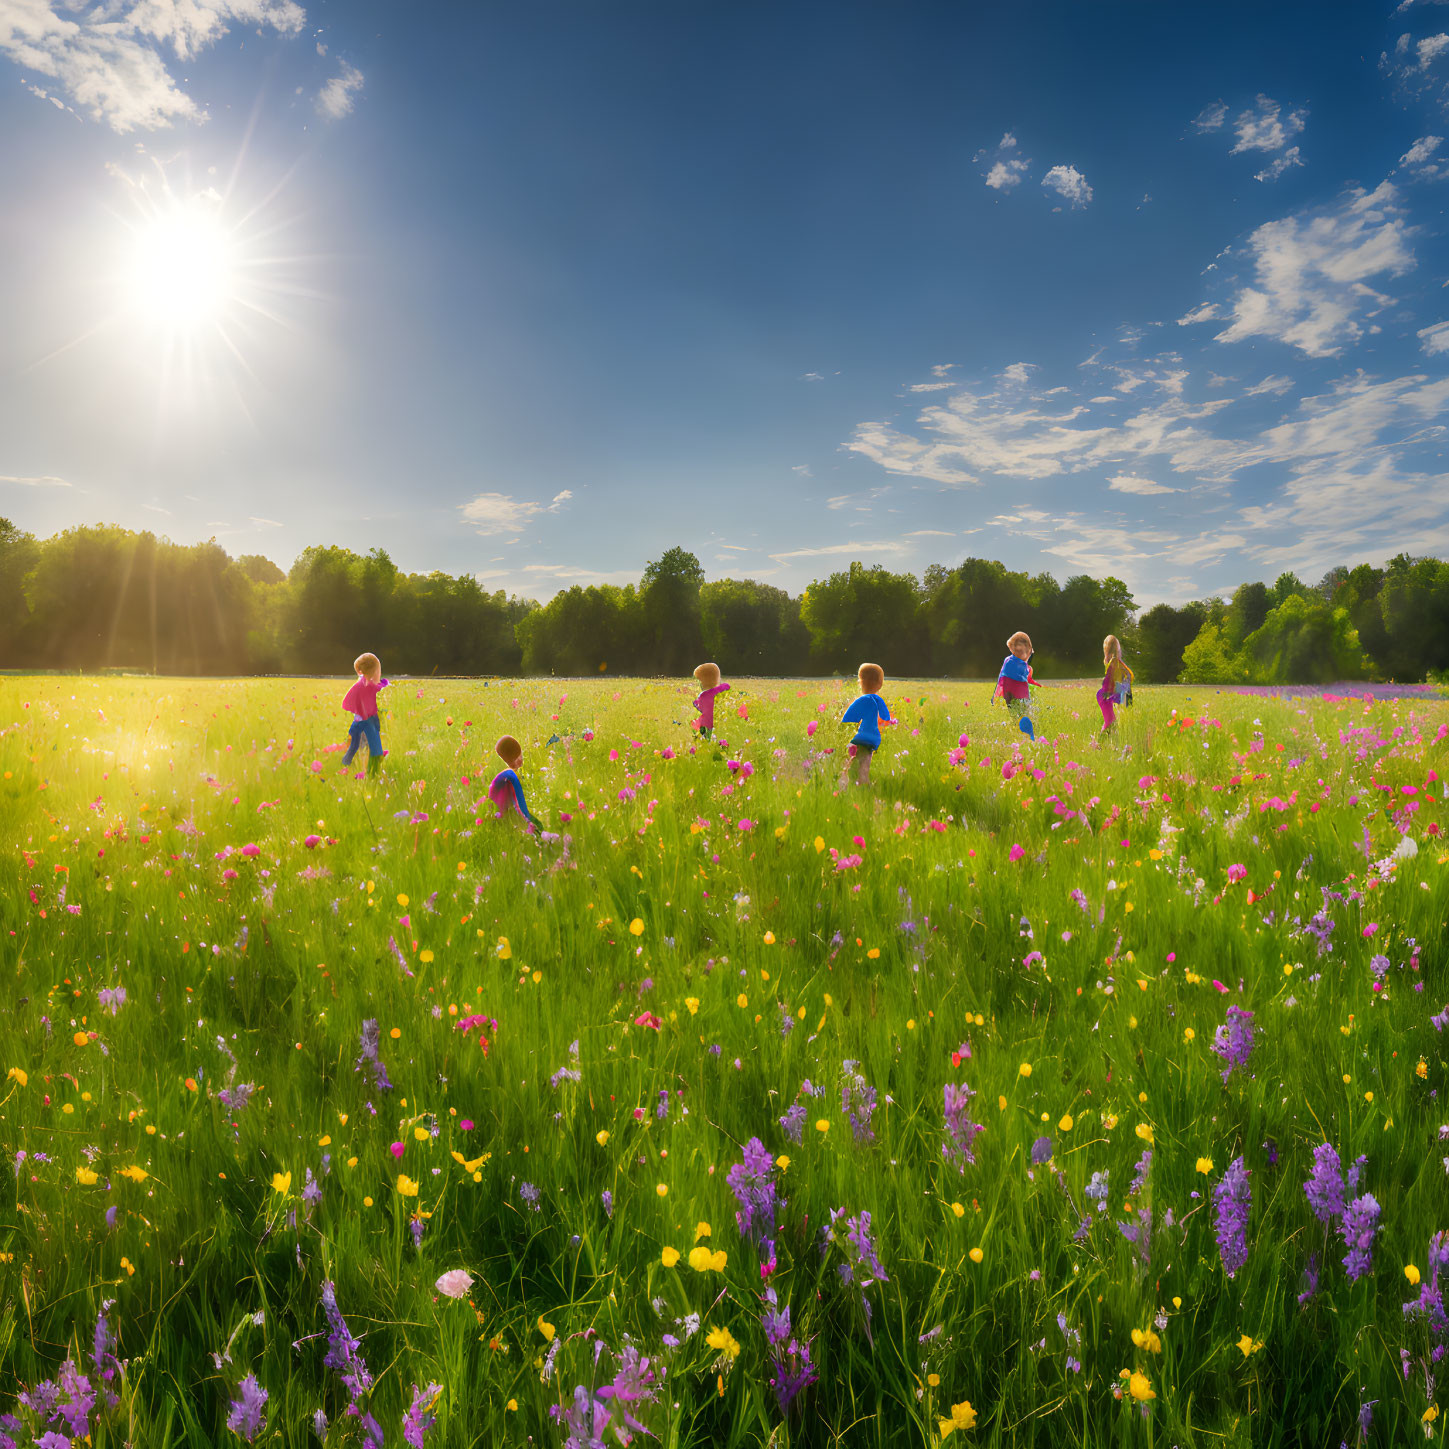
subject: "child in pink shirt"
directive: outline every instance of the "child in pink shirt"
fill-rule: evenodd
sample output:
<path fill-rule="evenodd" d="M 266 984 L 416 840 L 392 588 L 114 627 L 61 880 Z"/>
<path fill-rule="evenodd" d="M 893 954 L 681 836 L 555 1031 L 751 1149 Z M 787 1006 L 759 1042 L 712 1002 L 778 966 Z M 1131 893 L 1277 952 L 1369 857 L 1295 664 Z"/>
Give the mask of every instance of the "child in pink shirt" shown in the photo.
<path fill-rule="evenodd" d="M 353 714 L 353 720 L 349 728 L 350 745 L 342 761 L 344 768 L 350 765 L 364 738 L 367 742 L 369 755 L 369 774 L 380 770 L 382 758 L 386 752 L 382 749 L 377 696 L 381 689 L 388 686 L 389 681 L 382 677 L 380 662 L 373 653 L 364 653 L 355 660 L 354 668 L 359 678 L 343 699 L 343 708 Z"/>
<path fill-rule="evenodd" d="M 517 771 L 522 762 L 523 754 L 521 746 L 513 736 L 505 735 L 499 739 L 495 747 L 496 752 L 504 762 L 506 768 L 499 772 L 489 784 L 488 797 L 495 807 L 497 819 L 505 817 L 514 809 L 537 830 L 543 828 L 528 809 L 520 779 Z"/>
<path fill-rule="evenodd" d="M 731 689 L 729 683 L 721 681 L 721 672 L 717 664 L 705 663 L 697 667 L 693 673 L 694 677 L 701 685 L 702 691 L 694 702 L 694 707 L 700 715 L 699 732 L 701 737 L 707 739 L 711 737 L 714 721 L 714 709 L 716 697 Z"/>

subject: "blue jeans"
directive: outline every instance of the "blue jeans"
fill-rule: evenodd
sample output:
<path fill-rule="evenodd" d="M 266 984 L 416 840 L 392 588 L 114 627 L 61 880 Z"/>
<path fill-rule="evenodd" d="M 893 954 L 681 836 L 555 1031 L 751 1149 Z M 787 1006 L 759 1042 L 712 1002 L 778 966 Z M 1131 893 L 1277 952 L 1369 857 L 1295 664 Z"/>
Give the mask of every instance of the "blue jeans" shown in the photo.
<path fill-rule="evenodd" d="M 380 721 L 377 715 L 363 719 L 354 720 L 349 729 L 351 743 L 341 762 L 344 767 L 350 765 L 365 737 L 369 754 L 369 769 L 379 764 L 383 754 L 380 731 Z"/>

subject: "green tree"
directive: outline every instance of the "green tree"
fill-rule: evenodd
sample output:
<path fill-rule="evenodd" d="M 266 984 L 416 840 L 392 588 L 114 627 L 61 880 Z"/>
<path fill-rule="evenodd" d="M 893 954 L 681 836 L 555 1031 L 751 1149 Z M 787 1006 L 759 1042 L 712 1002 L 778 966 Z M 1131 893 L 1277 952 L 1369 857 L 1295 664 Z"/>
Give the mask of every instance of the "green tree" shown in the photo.
<path fill-rule="evenodd" d="M 702 659 L 704 648 L 701 626 L 700 593 L 705 574 L 697 556 L 676 545 L 646 566 L 639 589 L 640 615 L 647 640 L 641 663 L 646 673 L 689 674 Z"/>
<path fill-rule="evenodd" d="M 1134 673 L 1142 683 L 1175 683 L 1183 669 L 1184 651 L 1198 636 L 1208 616 L 1207 607 L 1198 601 L 1178 607 L 1164 603 L 1147 610 L 1137 619 L 1135 656 L 1133 662 Z"/>
<path fill-rule="evenodd" d="M 31 612 L 26 593 L 27 579 L 37 560 L 39 551 L 33 536 L 19 528 L 8 519 L 0 518 L 0 667 L 16 668 L 30 662 L 32 643 L 30 638 Z"/>
<path fill-rule="evenodd" d="M 800 602 L 781 589 L 752 580 L 723 580 L 704 584 L 700 592 L 703 653 L 720 665 L 725 674 L 738 673 L 773 675 L 805 672 L 809 665 L 810 636 L 800 619 Z"/>
<path fill-rule="evenodd" d="M 868 568 L 855 561 L 848 568 L 808 587 L 801 601 L 801 618 L 810 635 L 812 660 L 816 668 L 852 674 L 862 662 L 877 662 L 890 675 L 909 675 L 926 667 L 929 653 L 920 624 L 920 587 L 913 576 L 892 573 L 879 564 Z"/>
<path fill-rule="evenodd" d="M 1228 645 L 1225 627 L 1210 620 L 1204 623 L 1197 636 L 1184 650 L 1180 675 L 1180 682 L 1194 684 L 1218 684 L 1246 682 L 1246 669 L 1235 657 Z"/>

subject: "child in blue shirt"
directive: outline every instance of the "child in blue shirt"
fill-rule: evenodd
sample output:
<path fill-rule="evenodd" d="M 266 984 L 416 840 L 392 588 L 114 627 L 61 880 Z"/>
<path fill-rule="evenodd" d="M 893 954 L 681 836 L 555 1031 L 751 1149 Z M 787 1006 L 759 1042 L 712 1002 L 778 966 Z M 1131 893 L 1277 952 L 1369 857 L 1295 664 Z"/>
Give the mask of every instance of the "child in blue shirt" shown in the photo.
<path fill-rule="evenodd" d="M 854 765 L 855 784 L 869 785 L 871 758 L 881 744 L 880 723 L 893 723 L 887 704 L 879 694 L 884 682 L 884 670 L 876 664 L 861 664 L 858 673 L 859 695 L 845 711 L 841 723 L 857 724 L 857 731 L 851 742 Z"/>

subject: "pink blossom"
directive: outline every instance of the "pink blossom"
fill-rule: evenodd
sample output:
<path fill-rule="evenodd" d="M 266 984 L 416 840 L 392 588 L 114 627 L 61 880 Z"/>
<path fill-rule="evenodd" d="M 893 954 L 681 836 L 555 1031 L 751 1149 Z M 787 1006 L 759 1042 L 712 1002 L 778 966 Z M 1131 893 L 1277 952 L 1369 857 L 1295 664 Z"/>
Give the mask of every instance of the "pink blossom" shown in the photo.
<path fill-rule="evenodd" d="M 1365 939 L 1370 938 L 1376 934 L 1379 929 L 1377 923 L 1371 923 L 1363 928 L 1362 935 Z"/>
<path fill-rule="evenodd" d="M 1229 883 L 1233 883 L 1245 879 L 1247 872 L 1244 865 L 1235 863 L 1228 867 L 1227 874 Z"/>
<path fill-rule="evenodd" d="M 228 868 L 223 871 L 222 876 L 223 880 L 228 881 L 235 880 L 238 874 L 236 869 Z"/>
<path fill-rule="evenodd" d="M 671 759 L 675 758 L 675 753 L 672 748 L 673 747 L 666 746 L 662 752 L 662 758 L 667 759 Z"/>
<path fill-rule="evenodd" d="M 1026 853 L 1023 847 L 1018 844 L 1013 844 L 1010 849 L 1009 854 L 1010 861 L 1015 862 L 1019 861 L 1024 858 Z"/>
<path fill-rule="evenodd" d="M 585 742 L 591 742 L 595 736 L 591 729 L 585 729 L 582 733 L 582 737 Z"/>
<path fill-rule="evenodd" d="M 863 837 L 859 835 L 852 836 L 852 843 L 859 849 L 864 849 L 866 843 Z"/>
<path fill-rule="evenodd" d="M 405 1150 L 405 1145 L 402 1141 L 392 1142 L 389 1150 L 396 1159 L 401 1159 Z"/>
<path fill-rule="evenodd" d="M 248 843 L 242 847 L 240 852 L 244 857 L 251 858 L 256 858 L 261 854 L 260 849 L 255 843 Z"/>
<path fill-rule="evenodd" d="M 818 721 L 812 720 L 807 725 L 806 729 L 807 737 L 813 738 L 817 731 L 818 727 Z"/>
<path fill-rule="evenodd" d="M 746 818 L 741 818 L 738 823 L 738 829 L 743 833 L 747 833 L 754 828 L 754 822 Z"/>
<path fill-rule="evenodd" d="M 321 842 L 321 837 L 315 834 L 309 834 L 304 841 L 304 846 L 309 849 L 315 849 Z"/>
<path fill-rule="evenodd" d="M 644 1027 L 657 1031 L 662 1027 L 662 1019 L 653 1013 L 648 1011 L 635 1018 L 635 1024 Z"/>
<path fill-rule="evenodd" d="M 465 1269 L 455 1269 L 442 1274 L 436 1281 L 435 1286 L 440 1293 L 452 1299 L 461 1299 L 466 1295 L 474 1280 Z"/>

